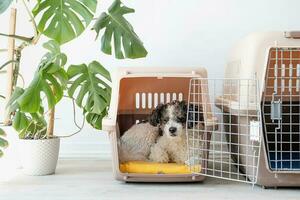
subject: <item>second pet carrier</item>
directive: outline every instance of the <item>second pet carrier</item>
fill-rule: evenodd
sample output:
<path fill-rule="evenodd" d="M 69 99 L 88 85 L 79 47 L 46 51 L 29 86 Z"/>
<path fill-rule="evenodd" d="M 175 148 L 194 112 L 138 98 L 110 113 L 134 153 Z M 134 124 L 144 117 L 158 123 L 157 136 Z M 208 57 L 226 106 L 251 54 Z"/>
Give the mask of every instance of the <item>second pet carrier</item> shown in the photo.
<path fill-rule="evenodd" d="M 261 121 L 263 140 L 261 145 L 260 164 L 258 170 L 257 184 L 270 187 L 285 186 L 300 186 L 300 32 L 266 32 L 267 33 L 253 33 L 236 45 L 232 52 L 227 66 L 225 70 L 225 77 L 244 79 L 257 79 L 260 84 L 260 89 L 257 95 L 259 99 L 261 111 Z M 232 132 L 240 135 L 245 133 L 250 134 L 251 130 L 242 128 L 241 124 L 246 123 L 254 125 L 253 118 L 240 118 L 239 113 L 244 112 L 251 113 L 256 112 L 260 109 L 247 107 L 243 108 L 238 107 L 234 108 L 230 99 L 226 98 L 226 94 L 229 90 L 224 90 L 224 94 L 217 101 L 228 100 L 228 106 L 223 106 L 224 122 L 229 124 L 225 127 L 228 133 Z M 239 165 L 246 165 L 247 161 L 232 155 L 233 160 L 239 159 Z M 232 154 L 239 153 L 246 153 L 247 149 L 232 149 Z M 249 91 L 241 88 L 235 88 L 240 92 Z M 243 100 L 241 99 L 237 101 L 251 102 L 251 100 Z M 250 170 L 246 167 L 239 170 Z M 232 137 L 226 139 L 237 139 Z"/>
<path fill-rule="evenodd" d="M 112 93 L 112 99 L 108 116 L 103 121 L 103 129 L 109 132 L 112 147 L 113 161 L 113 169 L 116 179 L 128 182 L 182 182 L 201 181 L 205 178 L 198 173 L 194 173 L 187 165 L 177 165 L 172 163 L 160 164 L 156 163 L 138 162 L 120 163 L 119 158 L 119 140 L 123 133 L 136 123 L 142 120 L 147 119 L 152 110 L 160 103 L 166 103 L 175 100 L 188 100 L 190 88 L 190 81 L 194 78 L 207 78 L 206 70 L 202 68 L 158 68 L 136 67 L 134 68 L 118 68 L 112 75 L 113 84 Z M 210 135 L 211 131 L 215 129 L 215 120 L 211 113 L 211 106 L 210 99 L 207 92 L 208 90 L 207 85 L 202 85 L 198 90 L 204 92 L 205 94 L 197 96 L 197 102 L 206 115 L 202 116 L 204 122 L 205 131 L 202 129 L 202 136 L 206 138 L 204 143 L 202 143 L 203 149 L 208 149 Z M 208 155 L 207 151 L 198 152 L 201 156 L 205 158 L 201 163 L 198 162 L 193 164 L 194 170 L 198 172 L 202 169 L 206 168 Z"/>

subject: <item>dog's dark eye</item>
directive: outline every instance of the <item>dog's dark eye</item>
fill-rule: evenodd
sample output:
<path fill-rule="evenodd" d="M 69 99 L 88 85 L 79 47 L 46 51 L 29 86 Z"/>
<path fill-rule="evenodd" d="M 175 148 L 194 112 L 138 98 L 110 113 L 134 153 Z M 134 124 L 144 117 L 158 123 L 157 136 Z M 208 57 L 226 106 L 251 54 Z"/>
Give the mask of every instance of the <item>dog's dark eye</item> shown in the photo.
<path fill-rule="evenodd" d="M 164 121 L 162 122 L 166 123 L 170 120 L 167 118 L 166 118 L 162 120 Z"/>
<path fill-rule="evenodd" d="M 183 117 L 177 117 L 177 121 L 180 122 L 185 122 L 185 118 Z"/>

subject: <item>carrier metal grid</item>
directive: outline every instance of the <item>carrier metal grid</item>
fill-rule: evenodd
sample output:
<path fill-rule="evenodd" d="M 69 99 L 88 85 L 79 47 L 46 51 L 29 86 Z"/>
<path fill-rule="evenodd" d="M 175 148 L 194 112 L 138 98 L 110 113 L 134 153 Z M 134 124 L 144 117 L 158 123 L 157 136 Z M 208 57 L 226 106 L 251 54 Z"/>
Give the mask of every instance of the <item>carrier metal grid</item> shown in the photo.
<path fill-rule="evenodd" d="M 294 31 L 290 32 L 275 32 L 255 33 L 250 35 L 238 43 L 232 50 L 228 64 L 225 70 L 225 77 L 244 78 L 251 78 L 256 77 L 262 85 L 260 89 L 259 95 L 261 107 L 263 135 L 262 150 L 258 172 L 257 183 L 263 186 L 271 187 L 284 186 L 300 186 L 300 92 L 300 32 Z"/>
<path fill-rule="evenodd" d="M 258 87 L 257 80 L 249 79 L 212 79 L 192 78 L 190 85 L 189 106 L 200 104 L 199 97 L 204 96 L 212 98 L 206 104 L 202 105 L 203 109 L 199 111 L 190 108 L 188 112 L 192 115 L 199 114 L 209 118 L 213 116 L 218 118 L 217 123 L 218 129 L 209 132 L 209 131 L 198 129 L 193 129 L 187 133 L 191 136 L 188 137 L 189 157 L 190 162 L 208 163 L 199 174 L 225 179 L 249 183 L 256 184 L 259 158 L 261 137 L 260 116 L 260 105 L 258 97 Z M 207 121 L 190 120 L 196 118 L 194 117 L 187 122 L 195 125 L 201 123 L 201 124 L 210 123 Z M 209 157 L 204 157 L 198 152 L 204 152 L 209 151 Z M 210 113 L 206 109 L 206 107 L 213 108 Z M 194 173 L 198 173 L 192 166 L 191 169 Z M 202 90 L 199 88 L 209 88 L 209 90 Z M 210 142 L 210 146 L 202 145 Z"/>
<path fill-rule="evenodd" d="M 299 94 L 300 86 L 300 48 L 281 48 L 279 47 L 270 49 L 265 82 L 264 93 L 262 101 L 262 107 L 264 115 L 264 124 L 269 161 L 270 168 L 275 171 L 300 171 L 300 117 L 300 92 Z"/>
<path fill-rule="evenodd" d="M 113 82 L 112 97 L 108 116 L 103 121 L 103 130 L 109 131 L 109 136 L 111 141 L 113 162 L 113 171 L 116 179 L 128 182 L 185 182 L 204 181 L 204 175 L 194 173 L 182 174 L 158 174 L 135 173 L 121 172 L 120 165 L 118 151 L 118 147 L 119 139 L 124 132 L 137 122 L 147 118 L 148 116 L 158 103 L 165 103 L 175 99 L 188 101 L 190 80 L 193 78 L 207 78 L 207 74 L 205 68 L 189 68 L 185 67 L 179 68 L 165 68 L 136 67 L 132 68 L 118 68 L 112 75 Z M 205 131 L 203 131 L 206 135 L 210 135 L 210 132 L 215 129 L 215 123 L 213 118 L 205 116 Z M 202 96 L 197 103 L 208 105 L 204 108 L 211 113 L 211 103 L 207 102 L 211 99 L 206 96 Z M 205 158 L 201 164 L 201 168 L 206 168 L 207 152 L 200 153 Z M 200 89 L 204 91 L 208 90 L 205 85 Z M 208 145 L 208 138 L 203 145 Z"/>

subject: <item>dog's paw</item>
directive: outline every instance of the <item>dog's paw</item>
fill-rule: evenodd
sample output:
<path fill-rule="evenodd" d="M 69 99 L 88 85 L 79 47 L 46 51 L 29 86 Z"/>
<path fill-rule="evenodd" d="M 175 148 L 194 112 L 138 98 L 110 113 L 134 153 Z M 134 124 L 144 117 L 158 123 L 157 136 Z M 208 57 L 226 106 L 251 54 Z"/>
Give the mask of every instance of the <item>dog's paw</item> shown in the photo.
<path fill-rule="evenodd" d="M 169 161 L 169 157 L 167 153 L 168 152 L 163 151 L 159 149 L 154 149 L 156 150 L 152 150 L 150 154 L 149 159 L 153 162 L 164 163 L 168 163 Z"/>
<path fill-rule="evenodd" d="M 168 163 L 169 161 L 169 156 L 167 154 L 163 154 L 164 155 L 160 155 L 162 156 L 156 160 L 158 161 L 155 162 L 164 163 Z"/>

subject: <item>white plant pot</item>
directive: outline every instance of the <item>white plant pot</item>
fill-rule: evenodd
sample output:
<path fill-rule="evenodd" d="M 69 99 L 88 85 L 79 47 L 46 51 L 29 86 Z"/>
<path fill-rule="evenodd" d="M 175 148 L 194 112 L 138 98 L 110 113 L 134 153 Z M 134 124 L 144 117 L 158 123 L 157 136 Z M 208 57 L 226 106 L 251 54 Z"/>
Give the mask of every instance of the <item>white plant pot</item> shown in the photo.
<path fill-rule="evenodd" d="M 19 139 L 19 155 L 24 174 L 36 176 L 47 175 L 54 174 L 56 169 L 58 159 L 60 143 L 60 138 L 50 138 L 52 139 L 35 140 L 31 140 Z"/>

